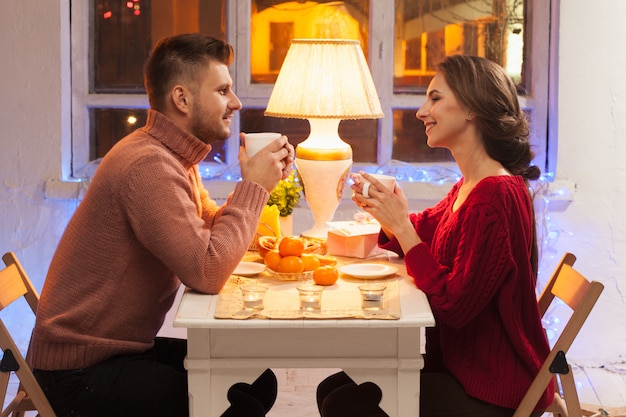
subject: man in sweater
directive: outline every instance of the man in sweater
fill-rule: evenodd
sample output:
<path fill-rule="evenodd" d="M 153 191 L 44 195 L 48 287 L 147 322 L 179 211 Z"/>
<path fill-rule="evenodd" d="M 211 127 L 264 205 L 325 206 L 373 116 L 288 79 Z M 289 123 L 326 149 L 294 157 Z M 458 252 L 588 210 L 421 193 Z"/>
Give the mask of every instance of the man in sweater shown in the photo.
<path fill-rule="evenodd" d="M 58 416 L 188 416 L 187 375 L 182 363 L 186 352 L 186 340 L 156 338 L 181 283 L 196 291 L 212 294 L 218 293 L 246 251 L 255 234 L 259 218 L 271 191 L 292 169 L 294 150 L 285 137 L 278 138 L 250 159 L 240 147 L 239 158 L 243 180 L 237 183 L 226 204 L 219 208 L 203 187 L 197 166 L 211 150 L 211 143 L 229 138 L 232 115 L 242 106 L 234 92 L 228 68 L 233 59 L 233 47 L 221 41 L 201 34 L 187 34 L 164 39 L 157 43 L 144 68 L 145 84 L 150 103 L 146 125 L 125 137 L 104 157 L 83 200 L 70 221 L 53 258 L 41 295 L 31 346 L 32 367 Z"/>

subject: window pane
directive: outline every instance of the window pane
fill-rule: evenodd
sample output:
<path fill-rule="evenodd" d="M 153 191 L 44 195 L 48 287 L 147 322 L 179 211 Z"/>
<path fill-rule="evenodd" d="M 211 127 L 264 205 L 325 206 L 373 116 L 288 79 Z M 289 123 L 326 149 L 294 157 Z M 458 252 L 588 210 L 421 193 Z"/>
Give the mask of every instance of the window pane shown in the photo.
<path fill-rule="evenodd" d="M 121 139 L 141 126 L 145 125 L 147 117 L 147 111 L 143 109 L 90 109 L 90 116 L 91 141 L 90 146 L 90 160 L 101 158 Z"/>
<path fill-rule="evenodd" d="M 393 109 L 393 142 L 392 159 L 410 163 L 415 163 L 454 162 L 452 155 L 447 149 L 441 148 L 430 148 L 427 143 L 427 138 L 424 125 L 422 121 L 416 118 L 417 108 L 413 109 Z M 524 111 L 533 131 L 533 114 L 532 109 L 525 109 Z M 537 162 L 541 167 L 541 163 Z"/>
<path fill-rule="evenodd" d="M 512 78 L 519 84 L 525 87 L 524 70 L 524 39 L 526 30 L 524 9 L 525 0 L 395 0 L 396 9 L 394 57 L 394 91 L 398 93 L 405 92 L 420 92 L 426 89 L 434 73 L 434 66 L 445 56 L 456 54 L 479 55 L 490 59 L 504 67 Z"/>
<path fill-rule="evenodd" d="M 358 0 L 336 1 L 325 0 L 319 1 L 292 1 L 252 0 L 251 33 L 250 32 L 251 83 L 274 83 L 293 38 L 315 38 L 356 39 L 360 41 L 366 60 L 368 56 L 369 13 L 369 0 Z"/>
<path fill-rule="evenodd" d="M 279 132 L 285 135 L 289 138 L 289 142 L 295 146 L 307 138 L 310 132 L 309 121 L 302 119 L 295 119 L 268 117 L 264 115 L 264 109 L 242 109 L 240 113 L 240 123 L 242 132 L 259 132 L 268 131 Z M 361 120 L 341 120 L 338 131 L 339 135 L 344 141 L 352 146 L 354 162 L 369 163 L 376 163 L 377 135 L 378 121 L 374 119 L 365 119 Z"/>
<path fill-rule="evenodd" d="M 112 148 L 114 144 L 133 131 L 144 126 L 147 118 L 147 110 L 141 109 L 123 109 L 99 108 L 90 110 L 90 125 L 91 131 L 90 156 L 90 160 L 101 158 Z M 212 144 L 212 150 L 204 161 L 213 161 L 215 157 L 223 161 L 225 160 L 226 140 Z"/>
<path fill-rule="evenodd" d="M 423 122 L 415 117 L 418 109 L 395 109 L 393 112 L 393 128 L 394 132 L 393 141 L 392 159 L 408 162 L 443 162 L 454 161 L 449 151 L 443 148 L 430 148 L 427 143 L 427 139 Z"/>
<path fill-rule="evenodd" d="M 94 21 L 93 68 L 93 79 L 90 84 L 90 92 L 123 93 L 145 93 L 143 82 L 143 65 L 154 42 L 164 37 L 182 33 L 199 32 L 225 39 L 226 28 L 225 21 L 225 0 L 136 0 L 122 1 L 96 0 L 93 16 Z"/>

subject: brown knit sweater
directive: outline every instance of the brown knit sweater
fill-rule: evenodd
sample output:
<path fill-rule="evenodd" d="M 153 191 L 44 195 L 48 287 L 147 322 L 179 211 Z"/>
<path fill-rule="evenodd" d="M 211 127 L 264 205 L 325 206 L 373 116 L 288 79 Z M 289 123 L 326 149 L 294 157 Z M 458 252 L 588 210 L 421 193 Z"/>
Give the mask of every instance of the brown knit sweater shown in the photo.
<path fill-rule="evenodd" d="M 196 164 L 209 154 L 210 146 L 179 128 L 163 114 L 149 109 L 147 124 L 120 141 L 103 159 L 83 200 L 70 221 L 53 258 L 41 295 L 31 346 L 32 366 L 37 369 L 56 370 L 84 368 L 119 354 L 135 353 L 149 349 L 171 306 L 181 282 L 195 290 L 206 293 L 218 293 L 246 251 L 255 233 L 260 214 L 269 196 L 266 190 L 255 182 L 243 181 L 238 183 L 227 204 L 219 208 L 202 185 Z"/>

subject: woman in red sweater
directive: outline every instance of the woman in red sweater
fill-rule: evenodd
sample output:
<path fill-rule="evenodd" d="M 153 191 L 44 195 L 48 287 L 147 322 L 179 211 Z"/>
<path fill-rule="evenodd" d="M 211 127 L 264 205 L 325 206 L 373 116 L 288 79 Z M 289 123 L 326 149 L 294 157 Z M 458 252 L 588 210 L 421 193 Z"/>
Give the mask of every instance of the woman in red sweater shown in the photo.
<path fill-rule="evenodd" d="M 425 366 L 422 376 L 420 402 L 421 416 L 511 416 L 527 390 L 549 351 L 536 301 L 537 247 L 532 197 L 529 192 L 529 181 L 540 177 L 540 168 L 531 165 L 533 154 L 530 147 L 528 122 L 519 104 L 515 85 L 500 66 L 484 58 L 457 55 L 444 58 L 429 86 L 426 99 L 416 115 L 424 124 L 430 147 L 441 147 L 450 150 L 463 176 L 438 205 L 419 213 L 409 213 L 407 200 L 399 186 L 390 192 L 365 172 L 355 178 L 353 200 L 382 224 L 379 245 L 403 256 L 409 274 L 428 298 L 437 322 L 436 327 L 427 330 Z M 549 386 L 537 407 L 537 416 L 551 402 L 553 389 Z M 372 184 L 363 196 L 363 178 Z"/>

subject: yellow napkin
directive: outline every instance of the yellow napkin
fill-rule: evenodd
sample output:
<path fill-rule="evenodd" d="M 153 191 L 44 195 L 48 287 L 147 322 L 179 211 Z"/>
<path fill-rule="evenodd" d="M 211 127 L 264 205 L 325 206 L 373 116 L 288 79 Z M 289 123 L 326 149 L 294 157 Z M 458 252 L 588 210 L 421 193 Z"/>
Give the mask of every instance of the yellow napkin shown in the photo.
<path fill-rule="evenodd" d="M 266 205 L 263 209 L 260 217 L 259 224 L 257 230 L 257 234 L 264 236 L 272 236 L 281 237 L 280 225 L 279 218 L 280 213 L 278 208 L 275 204 L 270 206 Z"/>

